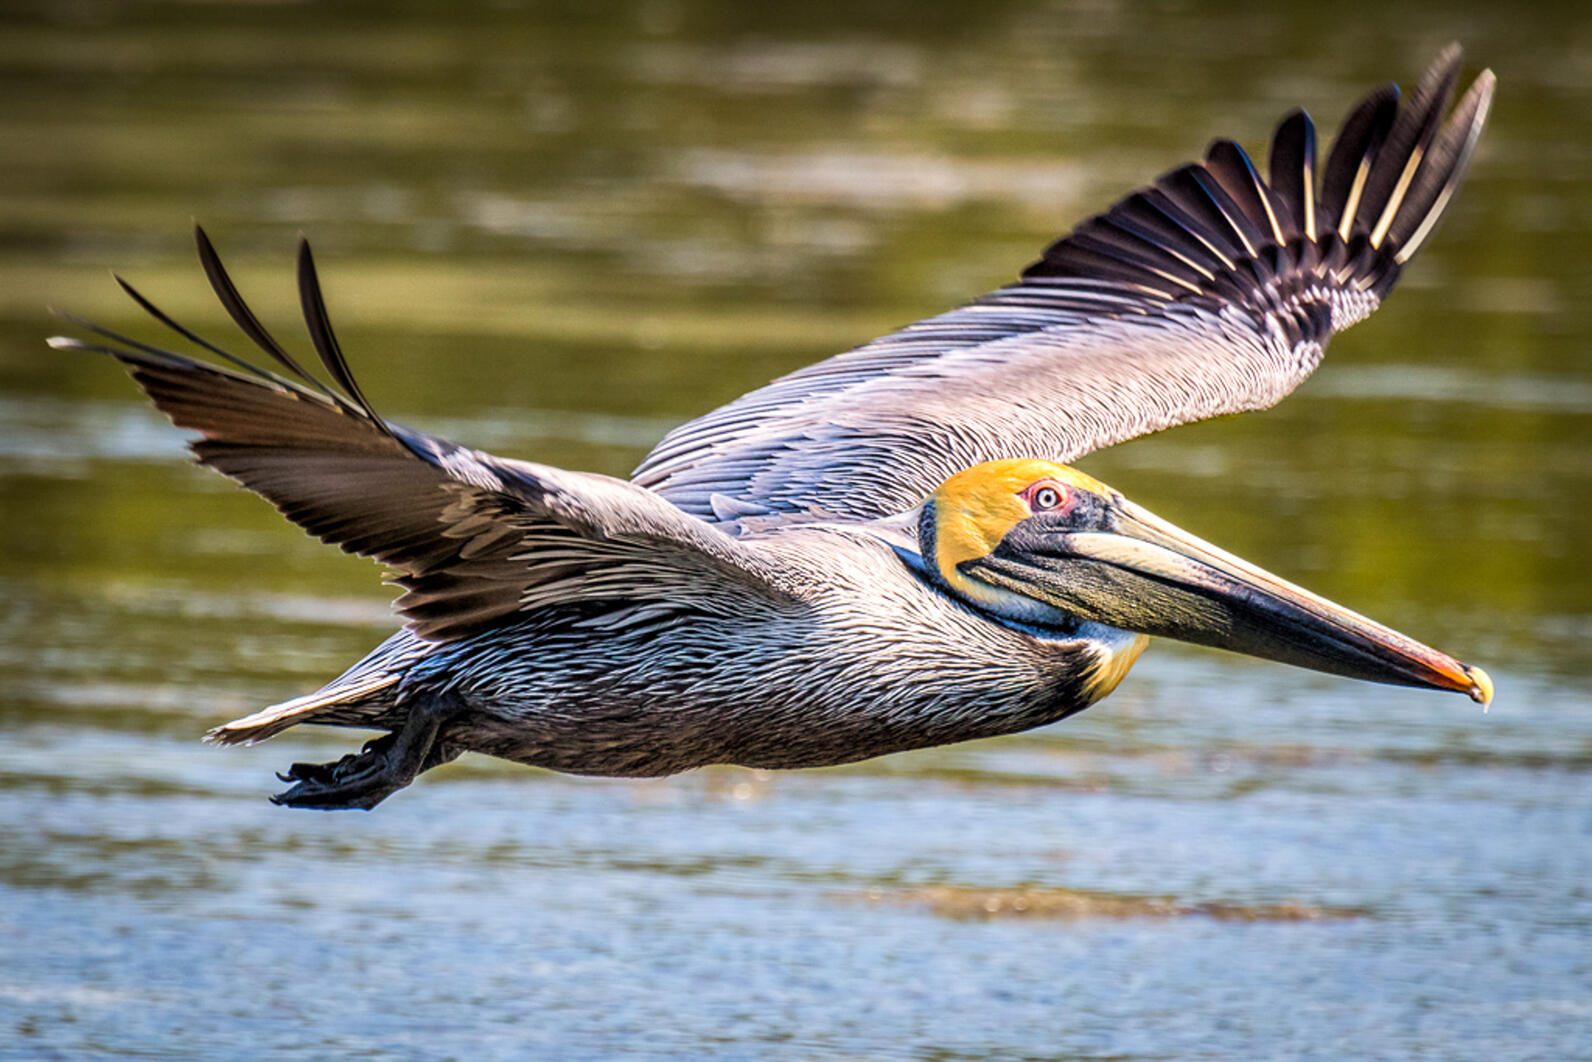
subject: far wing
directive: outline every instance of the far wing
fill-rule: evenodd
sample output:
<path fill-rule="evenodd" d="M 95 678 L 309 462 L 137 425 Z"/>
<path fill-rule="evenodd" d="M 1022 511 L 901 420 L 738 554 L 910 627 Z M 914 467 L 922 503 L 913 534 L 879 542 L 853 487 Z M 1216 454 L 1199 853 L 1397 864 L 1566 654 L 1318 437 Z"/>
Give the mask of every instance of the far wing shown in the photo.
<path fill-rule="evenodd" d="M 1433 228 L 1460 180 L 1487 114 L 1495 78 L 1483 71 L 1445 123 L 1458 75 L 1460 50 L 1452 45 L 1437 58 L 1401 109 L 1395 84 L 1374 90 L 1349 114 L 1318 177 L 1313 124 L 1302 110 L 1285 117 L 1274 134 L 1267 182 L 1235 142 L 1215 140 L 1203 163 L 1183 166 L 1075 228 L 1010 285 L 969 304 L 788 375 L 670 433 L 638 467 L 633 480 L 706 520 L 808 514 L 865 520 L 910 508 L 956 471 L 993 458 L 1036 456 L 1068 461 L 1098 448 L 1180 423 L 1273 405 L 1313 372 L 1331 335 L 1370 314 Z"/>
<path fill-rule="evenodd" d="M 173 423 L 201 434 L 190 446 L 200 460 L 268 499 L 287 517 L 324 541 L 386 563 L 406 590 L 396 603 L 414 631 L 430 640 L 454 640 L 512 614 L 549 605 L 583 603 L 593 623 L 617 624 L 684 609 L 724 612 L 763 607 L 784 597 L 778 578 L 754 548 L 681 511 L 653 493 L 618 479 L 500 458 L 387 423 L 372 410 L 349 372 L 329 324 L 307 244 L 300 249 L 299 286 L 307 323 L 321 361 L 341 390 L 325 386 L 289 356 L 246 307 L 202 231 L 197 232 L 201 259 L 218 295 L 239 325 L 293 378 L 263 370 L 229 354 L 178 325 L 123 282 L 129 294 L 163 323 L 237 367 L 228 369 L 149 346 L 79 321 L 110 345 L 55 339 L 55 346 L 93 349 L 116 357 Z"/>

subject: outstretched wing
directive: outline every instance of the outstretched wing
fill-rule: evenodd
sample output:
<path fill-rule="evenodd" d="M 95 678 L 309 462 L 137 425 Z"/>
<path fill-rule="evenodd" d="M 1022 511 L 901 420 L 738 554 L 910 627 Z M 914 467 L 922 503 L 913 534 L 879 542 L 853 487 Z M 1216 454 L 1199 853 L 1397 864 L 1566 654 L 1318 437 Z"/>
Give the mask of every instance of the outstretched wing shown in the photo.
<path fill-rule="evenodd" d="M 57 337 L 56 347 L 98 350 L 116 357 L 173 423 L 201 434 L 190 446 L 200 460 L 268 499 L 288 518 L 323 540 L 384 562 L 405 591 L 396 604 L 416 633 L 433 640 L 456 639 L 513 613 L 565 602 L 599 603 L 593 622 L 620 623 L 667 609 L 732 610 L 783 598 L 779 580 L 756 549 L 685 513 L 646 489 L 610 477 L 503 459 L 388 423 L 374 412 L 349 371 L 328 321 L 308 245 L 300 244 L 298 288 L 316 353 L 339 389 L 324 384 L 295 361 L 260 324 L 241 298 L 202 230 L 195 230 L 201 259 L 215 291 L 240 327 L 276 362 L 281 374 L 248 364 L 173 321 L 118 277 L 127 293 L 162 323 L 235 367 L 228 368 L 165 351 L 80 321 L 108 343 L 93 344 Z"/>
<path fill-rule="evenodd" d="M 1495 79 L 1484 70 L 1445 122 L 1457 79 L 1461 50 L 1451 45 L 1436 60 L 1401 108 L 1396 84 L 1377 88 L 1349 114 L 1318 176 L 1314 128 L 1303 110 L 1284 117 L 1272 140 L 1269 183 L 1233 141 L 1215 140 L 1203 163 L 1183 166 L 1075 228 L 1011 284 L 969 304 L 788 375 L 670 433 L 639 466 L 633 480 L 706 520 L 807 513 L 863 520 L 905 510 L 951 474 L 987 459 L 1034 456 L 1068 461 L 1095 449 L 1180 423 L 1273 405 L 1313 371 L 1330 336 L 1370 314 L 1431 231 L 1460 180 L 1487 114 Z"/>

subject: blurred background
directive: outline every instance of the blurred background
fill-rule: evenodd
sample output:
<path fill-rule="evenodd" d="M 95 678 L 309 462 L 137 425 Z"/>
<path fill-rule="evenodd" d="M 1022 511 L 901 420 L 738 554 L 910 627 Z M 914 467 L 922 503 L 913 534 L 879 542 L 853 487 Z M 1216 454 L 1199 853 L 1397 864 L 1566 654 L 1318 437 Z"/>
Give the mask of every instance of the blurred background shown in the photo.
<path fill-rule="evenodd" d="M 11 1 L 0 17 L 0 947 L 0 1057 L 741 1058 L 745 1059 L 1592 1058 L 1592 280 L 1592 18 L 1485 3 L 928 2 L 765 5 L 702 0 L 486 5 Z M 44 348 L 55 306 L 160 344 L 170 340 L 115 289 L 112 268 L 200 333 L 244 349 L 194 263 L 189 225 L 202 220 L 267 325 L 301 352 L 291 261 L 299 234 L 312 238 L 341 340 L 375 405 L 394 419 L 508 455 L 624 475 L 668 428 L 783 373 L 1001 284 L 1072 223 L 1228 134 L 1261 155 L 1274 120 L 1303 103 L 1326 137 L 1359 94 L 1389 77 L 1410 83 L 1449 39 L 1500 75 L 1499 98 L 1468 181 L 1385 309 L 1333 343 L 1323 369 L 1275 411 L 1182 428 L 1089 457 L 1081 465 L 1154 511 L 1262 565 L 1492 671 L 1498 700 L 1486 716 L 1462 698 L 1378 687 L 1158 642 L 1113 697 L 1080 717 L 1028 735 L 789 775 L 717 769 L 646 783 L 578 780 L 472 757 L 428 776 L 371 815 L 292 813 L 266 804 L 276 768 L 342 753 L 355 735 L 296 733 L 248 751 L 199 746 L 204 728 L 320 685 L 395 627 L 376 568 L 304 538 L 263 503 L 187 463 L 181 439 L 107 362 Z"/>

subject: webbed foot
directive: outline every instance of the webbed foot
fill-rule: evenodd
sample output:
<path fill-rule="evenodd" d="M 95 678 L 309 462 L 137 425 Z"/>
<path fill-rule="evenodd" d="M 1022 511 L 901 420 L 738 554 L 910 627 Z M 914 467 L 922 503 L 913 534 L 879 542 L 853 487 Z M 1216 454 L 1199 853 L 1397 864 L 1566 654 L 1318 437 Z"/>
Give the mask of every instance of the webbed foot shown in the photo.
<path fill-rule="evenodd" d="M 365 743 L 359 753 L 350 753 L 333 762 L 321 764 L 295 763 L 278 776 L 282 781 L 297 783 L 270 798 L 273 803 L 284 806 L 325 810 L 372 809 L 392 793 L 409 785 L 421 771 L 452 759 L 458 752 L 440 747 L 436 740 L 442 722 L 457 709 L 451 701 L 432 700 L 411 710 L 400 729 Z"/>

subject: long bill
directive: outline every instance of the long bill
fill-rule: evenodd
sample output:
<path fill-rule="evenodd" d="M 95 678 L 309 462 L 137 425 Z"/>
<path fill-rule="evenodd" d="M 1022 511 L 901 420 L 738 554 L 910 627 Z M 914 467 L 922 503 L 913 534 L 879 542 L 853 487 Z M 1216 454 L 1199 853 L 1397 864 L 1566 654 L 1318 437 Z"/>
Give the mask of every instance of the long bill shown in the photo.
<path fill-rule="evenodd" d="M 1116 498 L 1101 529 L 1075 530 L 1017 527 L 990 555 L 963 563 L 962 570 L 968 576 L 1041 601 L 1067 613 L 1115 627 L 1220 648 L 1357 679 L 1462 692 L 1484 706 L 1492 700 L 1493 684 L 1484 670 L 1466 664 L 1239 559 L 1127 501 Z"/>

